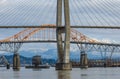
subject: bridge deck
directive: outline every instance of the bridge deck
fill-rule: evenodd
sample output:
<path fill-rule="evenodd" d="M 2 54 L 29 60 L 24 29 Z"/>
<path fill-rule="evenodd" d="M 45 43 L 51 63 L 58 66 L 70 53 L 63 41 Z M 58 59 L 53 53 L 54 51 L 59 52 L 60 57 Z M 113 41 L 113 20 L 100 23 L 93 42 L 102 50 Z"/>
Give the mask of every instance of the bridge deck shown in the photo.
<path fill-rule="evenodd" d="M 58 42 L 55 40 L 54 40 L 30 40 L 26 41 L 6 41 L 0 42 L 1 43 L 31 43 L 29 42 L 35 43 L 39 43 L 37 42 L 44 43 L 51 43 L 49 42 L 54 43 Z M 112 44 L 108 43 L 97 43 L 83 42 L 72 41 L 69 43 L 78 44 L 76 43 L 83 44 L 88 44 L 97 45 L 101 45 L 114 46 L 120 46 L 120 44 L 114 44 L 110 43 Z M 63 40 L 63 42 L 64 42 L 64 41 Z"/>
<path fill-rule="evenodd" d="M 71 28 L 99 28 L 112 29 L 120 29 L 120 26 L 71 26 Z M 44 26 L 46 27 L 42 26 L 0 26 L 0 28 L 57 28 L 54 26 Z M 65 26 L 60 26 L 63 27 Z"/>

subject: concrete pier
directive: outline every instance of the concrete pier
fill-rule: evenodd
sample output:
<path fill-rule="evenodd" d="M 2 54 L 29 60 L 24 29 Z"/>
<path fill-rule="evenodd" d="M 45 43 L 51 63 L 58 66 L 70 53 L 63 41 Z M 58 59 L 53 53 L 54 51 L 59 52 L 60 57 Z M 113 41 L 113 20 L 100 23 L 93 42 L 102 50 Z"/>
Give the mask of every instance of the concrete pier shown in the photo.
<path fill-rule="evenodd" d="M 71 63 L 57 63 L 56 66 L 56 70 L 72 70 L 72 66 Z"/>
<path fill-rule="evenodd" d="M 13 70 L 20 70 L 20 58 L 18 53 L 15 53 L 13 56 Z"/>
<path fill-rule="evenodd" d="M 81 52 L 80 63 L 80 68 L 88 68 L 88 63 L 87 54 L 83 51 Z"/>
<path fill-rule="evenodd" d="M 7 64 L 6 67 L 6 69 L 10 69 L 10 64 Z"/>
<path fill-rule="evenodd" d="M 111 59 L 105 59 L 104 63 L 104 67 L 112 67 L 112 63 Z"/>
<path fill-rule="evenodd" d="M 64 15 L 65 25 L 64 29 L 61 28 L 62 24 L 62 5 L 63 1 L 62 3 L 63 0 L 57 0 L 57 19 L 56 23 L 57 27 L 56 33 L 57 41 L 58 55 L 58 63 L 56 65 L 56 70 L 71 70 L 72 68 L 72 66 L 69 60 L 70 46 L 70 23 L 69 8 L 69 0 L 64 0 Z M 65 39 L 63 44 L 62 40 L 63 42 L 63 37 Z M 64 32 L 64 37 L 62 35 L 63 35 Z"/>

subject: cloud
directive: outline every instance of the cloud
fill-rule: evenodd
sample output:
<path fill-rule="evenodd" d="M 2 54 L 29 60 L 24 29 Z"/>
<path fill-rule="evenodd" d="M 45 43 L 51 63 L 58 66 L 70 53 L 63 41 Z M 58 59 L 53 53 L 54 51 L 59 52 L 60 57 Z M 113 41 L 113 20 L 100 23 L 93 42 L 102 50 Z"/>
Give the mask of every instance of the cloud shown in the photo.
<path fill-rule="evenodd" d="M 87 52 L 90 54 L 94 56 L 100 56 L 100 53 L 96 51 L 91 51 L 93 52 Z"/>
<path fill-rule="evenodd" d="M 77 1 L 70 0 L 72 5 L 70 11 L 71 9 L 71 15 L 75 15 L 74 16 L 70 17 L 75 20 L 74 21 L 75 23 L 73 24 L 77 24 L 78 23 L 76 21 L 80 20 L 79 21 L 78 25 L 79 24 L 80 25 L 91 25 L 89 26 L 96 25 L 94 26 L 101 25 L 108 25 L 106 26 L 112 25 L 110 26 L 119 25 L 120 23 L 120 22 L 118 22 L 120 18 L 118 13 L 120 12 L 118 11 L 119 9 L 117 6 L 119 6 L 119 2 L 118 0 L 116 1 L 104 0 L 100 1 L 102 0 L 75 0 Z M 78 17 L 73 17 L 76 16 Z M 113 6 L 114 4 L 115 6 Z"/>
<path fill-rule="evenodd" d="M 46 0 L 47 1 L 43 0 L 10 0 L 9 3 L 13 4 L 12 5 L 8 7 L 8 5 L 7 5 L 3 8 L 8 8 L 4 11 L 1 12 L 3 12 L 2 17 L 2 22 L 1 20 L 0 25 L 38 25 L 47 23 L 56 23 L 56 8 L 57 0 L 50 0 L 52 1 Z M 120 25 L 119 8 L 116 7 L 120 5 L 119 1 L 112 1 L 107 0 L 103 1 L 99 0 L 74 0 L 70 0 L 71 21 L 71 25 L 108 25 L 108 22 L 111 25 Z M 105 3 L 107 5 L 111 5 L 112 2 L 112 4 L 117 6 L 111 6 L 111 9 L 107 7 L 105 7 Z M 8 1 L 5 0 L 1 0 L 1 3 L 6 2 Z M 114 11 L 115 13 L 112 12 Z M 8 17 L 3 17 L 6 16 Z M 117 8 L 117 10 L 115 9 Z M 0 17 L 1 19 L 1 15 Z M 11 21 L 8 21 L 9 20 Z"/>
<path fill-rule="evenodd" d="M 100 41 L 107 43 L 112 43 L 112 40 L 108 39 L 104 39 L 104 38 Z"/>
<path fill-rule="evenodd" d="M 0 4 L 4 4 L 7 0 L 0 0 Z"/>
<path fill-rule="evenodd" d="M 77 45 L 75 45 L 71 44 L 70 47 L 70 51 L 73 52 L 80 52 L 80 51 Z"/>
<path fill-rule="evenodd" d="M 4 51 L 0 51 L 0 55 L 7 53 L 9 52 Z"/>
<path fill-rule="evenodd" d="M 120 37 L 119 36 L 120 32 L 119 29 L 84 29 L 80 28 L 82 29 L 78 29 L 76 30 L 87 36 L 90 38 L 95 39 L 102 41 L 105 41 L 105 39 L 108 43 L 108 41 L 112 43 L 120 43 L 120 39 L 119 41 Z"/>
<path fill-rule="evenodd" d="M 37 48 L 28 48 L 27 50 L 23 49 L 19 51 L 26 51 L 27 52 L 32 51 L 34 53 L 38 53 L 39 52 L 43 53 L 49 50 L 50 49 L 44 48 L 39 48 L 35 47 Z"/>
<path fill-rule="evenodd" d="M 26 43 L 28 44 L 24 43 L 20 49 L 20 51 L 28 51 L 26 50 L 31 51 L 29 50 L 34 51 L 44 52 L 50 49 L 55 49 L 56 47 L 56 43 L 28 43 L 30 44 Z"/>

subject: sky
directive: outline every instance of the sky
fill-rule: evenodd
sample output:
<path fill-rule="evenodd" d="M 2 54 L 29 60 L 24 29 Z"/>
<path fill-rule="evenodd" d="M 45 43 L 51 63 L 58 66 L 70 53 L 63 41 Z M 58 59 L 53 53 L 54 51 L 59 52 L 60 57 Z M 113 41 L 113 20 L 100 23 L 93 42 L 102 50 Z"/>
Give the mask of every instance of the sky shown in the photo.
<path fill-rule="evenodd" d="M 51 24 L 55 24 L 56 22 L 56 6 L 57 0 L 0 0 L 0 26 L 10 26 L 15 25 L 13 26 L 18 26 L 27 25 L 25 26 L 34 25 Z M 70 0 L 70 17 L 71 25 L 92 26 L 120 26 L 120 15 L 119 17 L 120 11 L 120 0 Z M 120 31 L 117 29 L 76 29 L 80 32 L 86 35 L 91 38 L 104 41 L 106 42 L 119 43 L 120 43 L 120 35 L 119 37 Z M 34 44 L 36 47 L 33 46 L 33 44 L 24 44 L 21 49 L 22 50 L 27 50 L 25 49 L 32 50 L 36 50 L 41 48 L 42 50 L 46 50 L 54 48 L 56 48 L 56 44 L 49 43 L 51 44 L 47 45 L 49 44 L 44 44 L 38 43 L 40 44 Z M 0 29 L 0 39 L 4 39 L 13 35 L 23 30 L 24 29 Z M 79 50 L 73 45 L 72 44 L 71 51 Z M 64 16 L 62 16 L 63 18 L 63 26 L 64 24 Z"/>

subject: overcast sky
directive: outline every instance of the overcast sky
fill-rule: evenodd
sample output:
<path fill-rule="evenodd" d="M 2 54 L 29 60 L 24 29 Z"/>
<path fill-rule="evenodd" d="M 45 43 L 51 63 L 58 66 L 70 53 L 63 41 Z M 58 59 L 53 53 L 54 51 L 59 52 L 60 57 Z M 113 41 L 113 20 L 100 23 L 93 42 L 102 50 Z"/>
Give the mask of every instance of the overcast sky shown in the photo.
<path fill-rule="evenodd" d="M 55 24 L 56 22 L 56 6 L 57 0 L 0 0 L 0 26 L 5 25 L 3 26 L 22 25 L 33 25 L 50 24 Z M 83 25 L 83 26 L 87 25 L 92 26 L 92 25 L 97 26 L 105 25 L 106 26 L 120 26 L 120 4 L 120 0 L 70 0 L 70 13 L 71 25 Z M 118 43 L 120 43 L 120 35 L 119 37 L 120 31 L 117 29 L 80 29 L 76 29 L 80 32 L 88 36 L 88 37 L 100 40 L 113 42 Z M 0 29 L 0 39 L 3 39 L 13 35 L 24 29 Z M 48 45 L 42 44 L 38 44 L 38 47 L 48 48 L 53 44 Z M 31 46 L 30 46 L 31 47 L 30 49 L 34 48 Z M 53 49 L 55 47 L 54 45 Z M 64 19 L 63 20 L 64 22 Z"/>

